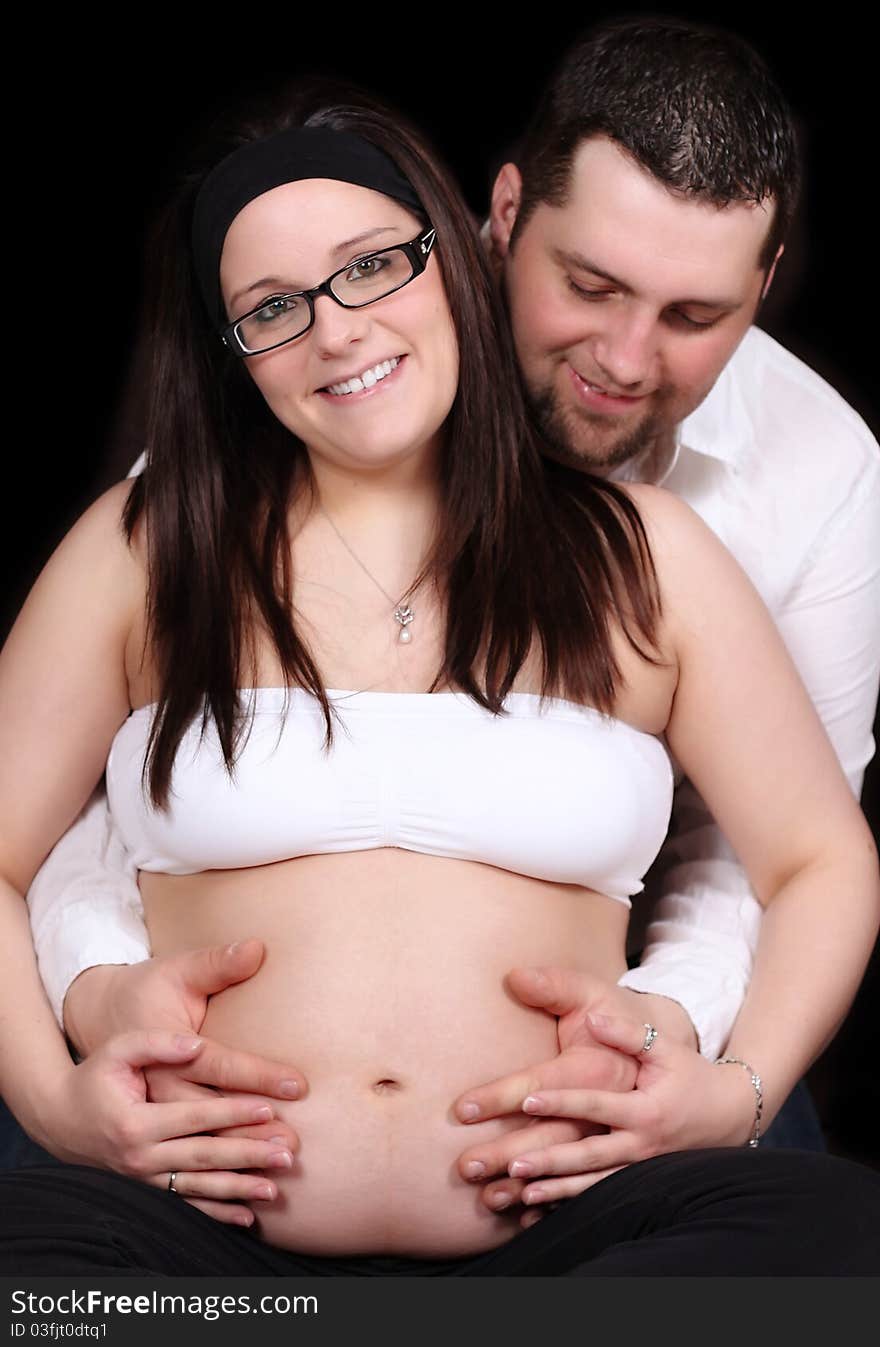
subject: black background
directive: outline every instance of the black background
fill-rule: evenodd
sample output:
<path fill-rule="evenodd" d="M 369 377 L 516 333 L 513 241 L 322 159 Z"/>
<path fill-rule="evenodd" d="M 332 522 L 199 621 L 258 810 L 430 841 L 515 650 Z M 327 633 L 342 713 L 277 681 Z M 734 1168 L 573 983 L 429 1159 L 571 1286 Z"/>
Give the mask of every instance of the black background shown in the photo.
<path fill-rule="evenodd" d="M 458 174 L 475 213 L 485 208 L 490 169 L 516 135 L 563 47 L 589 21 L 615 14 L 658 11 L 662 6 L 494 8 L 436 4 L 328 10 L 326 18 L 254 4 L 210 21 L 198 38 L 181 30 L 184 17 L 159 11 L 129 11 L 125 32 L 45 25 L 17 66 L 22 83 L 4 130 L 10 193 L 5 312 L 27 314 L 27 323 L 6 325 L 7 351 L 18 372 L 10 390 L 1 624 L 10 621 L 52 545 L 99 488 L 126 470 L 130 456 L 118 407 L 138 318 L 143 222 L 159 196 L 182 138 L 230 97 L 299 70 L 342 74 L 384 94 L 423 125 Z M 880 414 L 876 375 L 876 73 L 869 63 L 872 40 L 855 6 L 831 5 L 811 19 L 806 8 L 712 4 L 662 10 L 731 28 L 750 40 L 767 58 L 795 107 L 804 133 L 807 167 L 804 205 L 762 324 L 833 383 L 879 433 Z M 876 958 L 847 1026 L 810 1075 L 832 1148 L 879 1165 L 880 1074 L 872 1038 L 880 1013 L 880 970 Z M 865 807 L 877 834 L 880 818 L 880 767 L 874 763 L 866 778 Z"/>

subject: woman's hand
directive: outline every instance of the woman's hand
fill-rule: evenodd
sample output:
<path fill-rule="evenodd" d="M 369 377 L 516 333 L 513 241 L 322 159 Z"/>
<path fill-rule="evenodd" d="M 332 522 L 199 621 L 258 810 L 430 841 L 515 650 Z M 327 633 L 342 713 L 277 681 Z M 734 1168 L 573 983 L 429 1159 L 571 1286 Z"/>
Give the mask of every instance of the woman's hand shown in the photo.
<path fill-rule="evenodd" d="M 65 1030 L 79 1053 L 95 1052 L 111 1035 L 160 1028 L 190 1037 L 201 1029 L 210 996 L 250 978 L 260 969 L 265 949 L 260 941 L 249 940 L 230 946 L 211 947 L 122 966 L 95 966 L 84 971 L 69 988 L 64 1004 Z M 283 1119 L 260 1122 L 256 1112 L 267 1097 L 294 1100 L 307 1092 L 306 1080 L 298 1070 L 203 1038 L 200 1052 L 168 1065 L 144 1064 L 148 1098 L 155 1103 L 196 1106 L 217 1101 L 217 1091 L 236 1092 L 242 1105 L 233 1126 L 218 1124 L 211 1129 L 230 1142 L 257 1141 L 271 1143 L 273 1154 L 294 1154 L 299 1146 L 297 1135 Z M 252 1223 L 253 1214 L 240 1204 L 255 1199 L 270 1200 L 278 1194 L 274 1184 L 264 1178 L 231 1172 L 238 1166 L 222 1163 L 222 1155 L 243 1152 L 240 1146 L 212 1149 L 217 1163 L 206 1166 L 169 1165 L 169 1172 L 176 1169 L 175 1189 L 206 1213 L 223 1222 Z"/>
<path fill-rule="evenodd" d="M 526 1115 L 600 1124 L 604 1133 L 570 1143 L 524 1151 L 509 1166 L 509 1174 L 524 1184 L 519 1199 L 530 1207 L 575 1196 L 618 1169 L 651 1156 L 681 1150 L 745 1144 L 751 1134 L 755 1101 L 753 1086 L 744 1072 L 716 1065 L 660 1032 L 645 1052 L 646 1024 L 596 1013 L 587 1017 L 595 1039 L 628 1054 L 637 1065 L 635 1089 L 624 1093 L 592 1089 L 543 1089 L 524 1098 L 521 1108 Z"/>
<path fill-rule="evenodd" d="M 280 1145 L 264 1134 L 274 1132 L 272 1101 L 239 1095 L 224 1097 L 211 1092 L 198 1099 L 172 1103 L 148 1103 L 144 1068 L 157 1063 L 176 1065 L 195 1062 L 204 1046 L 198 1037 L 166 1031 L 135 1031 L 116 1037 L 62 1076 L 43 1103 L 41 1133 L 36 1139 L 61 1160 L 109 1169 L 165 1189 L 173 1172 L 177 1193 L 209 1214 L 231 1223 L 250 1225 L 254 1215 L 240 1203 L 274 1198 L 278 1191 L 265 1176 L 226 1172 L 248 1169 L 291 1168 L 294 1149 L 288 1144 Z M 238 1135 L 212 1136 L 207 1133 L 229 1129 L 256 1128 L 261 1139 Z"/>
<path fill-rule="evenodd" d="M 629 1054 L 599 1040 L 590 1027 L 590 1014 L 598 1012 L 643 1016 L 663 1025 L 663 1032 L 691 1046 L 697 1041 L 688 1017 L 677 1004 L 662 997 L 646 996 L 570 969 L 548 967 L 515 969 L 504 979 L 508 988 L 522 1003 L 556 1016 L 559 1053 L 555 1058 L 467 1092 L 454 1103 L 454 1111 L 463 1123 L 520 1113 L 524 1097 L 542 1091 L 632 1091 L 639 1067 Z M 485 1183 L 481 1200 L 493 1211 L 505 1210 L 521 1199 L 526 1180 L 512 1176 L 511 1164 L 525 1153 L 544 1152 L 607 1130 L 595 1120 L 573 1116 L 563 1119 L 531 1119 L 527 1126 L 466 1150 L 459 1158 L 458 1170 L 468 1181 Z M 533 1224 L 534 1213 L 525 1213 L 523 1225 Z"/>

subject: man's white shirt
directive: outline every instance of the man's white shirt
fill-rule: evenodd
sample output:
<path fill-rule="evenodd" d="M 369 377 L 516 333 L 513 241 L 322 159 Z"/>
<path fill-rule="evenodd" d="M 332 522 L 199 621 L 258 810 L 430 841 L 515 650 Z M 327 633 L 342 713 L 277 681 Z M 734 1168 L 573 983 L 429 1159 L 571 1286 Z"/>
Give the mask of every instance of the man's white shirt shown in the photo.
<path fill-rule="evenodd" d="M 679 495 L 702 517 L 742 565 L 771 611 L 857 795 L 873 751 L 872 726 L 880 676 L 880 448 L 860 418 L 826 382 L 762 331 L 752 327 L 700 407 L 682 424 L 670 461 L 647 470 L 628 464 L 626 478 L 654 481 Z M 712 1059 L 721 1052 L 746 992 L 760 924 L 760 909 L 741 866 L 690 783 L 682 781 L 677 788 L 670 834 L 645 888 L 650 917 L 641 965 L 622 977 L 621 985 L 670 997 L 685 1007 L 697 1031 L 701 1051 Z M 80 972 L 93 965 L 133 963 L 150 956 L 135 871 L 113 829 L 103 795 L 96 795 L 38 872 L 27 896 L 41 977 L 60 1024 L 65 991 Z"/>

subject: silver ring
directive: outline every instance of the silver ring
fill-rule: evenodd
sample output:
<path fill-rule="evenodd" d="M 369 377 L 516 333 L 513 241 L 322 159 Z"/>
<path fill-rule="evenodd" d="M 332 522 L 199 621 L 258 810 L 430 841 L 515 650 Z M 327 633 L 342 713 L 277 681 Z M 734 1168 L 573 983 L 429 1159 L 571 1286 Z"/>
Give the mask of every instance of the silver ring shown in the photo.
<path fill-rule="evenodd" d="M 645 1053 L 650 1051 L 658 1035 L 658 1030 L 651 1024 L 645 1023 L 643 1027 L 646 1031 L 644 1041 L 640 1051 Z"/>
<path fill-rule="evenodd" d="M 167 1189 L 168 1193 L 177 1193 L 177 1190 L 175 1186 L 175 1181 L 177 1177 L 177 1172 L 175 1171 L 170 1173 Z"/>

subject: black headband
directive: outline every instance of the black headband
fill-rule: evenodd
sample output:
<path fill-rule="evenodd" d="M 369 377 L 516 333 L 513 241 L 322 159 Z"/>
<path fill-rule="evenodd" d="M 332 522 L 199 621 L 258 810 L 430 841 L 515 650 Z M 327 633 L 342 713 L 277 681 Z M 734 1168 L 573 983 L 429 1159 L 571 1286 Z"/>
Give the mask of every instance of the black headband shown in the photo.
<path fill-rule="evenodd" d="M 193 209 L 192 242 L 195 267 L 201 292 L 210 316 L 222 326 L 226 321 L 219 289 L 219 265 L 225 238 L 232 221 L 251 200 L 285 183 L 315 178 L 333 179 L 376 190 L 425 216 L 425 211 L 409 181 L 385 152 L 355 133 L 324 128 L 294 127 L 243 145 L 217 164 L 203 181 Z"/>

